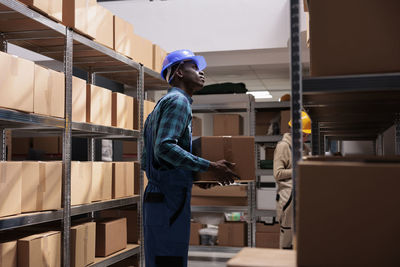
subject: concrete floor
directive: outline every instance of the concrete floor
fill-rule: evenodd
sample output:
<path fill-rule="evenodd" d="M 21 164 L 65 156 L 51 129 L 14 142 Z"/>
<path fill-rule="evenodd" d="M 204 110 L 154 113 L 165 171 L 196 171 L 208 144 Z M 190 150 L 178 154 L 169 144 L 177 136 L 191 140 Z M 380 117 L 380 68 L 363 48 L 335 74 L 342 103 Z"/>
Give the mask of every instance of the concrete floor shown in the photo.
<path fill-rule="evenodd" d="M 226 267 L 226 262 L 236 254 L 236 253 L 221 252 L 199 251 L 189 251 L 189 258 L 188 267 Z"/>

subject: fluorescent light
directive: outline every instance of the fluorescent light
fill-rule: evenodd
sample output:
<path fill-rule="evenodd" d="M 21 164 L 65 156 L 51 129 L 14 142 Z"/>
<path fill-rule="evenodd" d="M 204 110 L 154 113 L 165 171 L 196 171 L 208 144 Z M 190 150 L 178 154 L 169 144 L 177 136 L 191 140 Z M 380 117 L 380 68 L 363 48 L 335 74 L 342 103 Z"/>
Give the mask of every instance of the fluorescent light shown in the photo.
<path fill-rule="evenodd" d="M 269 91 L 250 91 L 245 94 L 251 94 L 257 99 L 263 99 L 272 98 L 272 96 Z"/>

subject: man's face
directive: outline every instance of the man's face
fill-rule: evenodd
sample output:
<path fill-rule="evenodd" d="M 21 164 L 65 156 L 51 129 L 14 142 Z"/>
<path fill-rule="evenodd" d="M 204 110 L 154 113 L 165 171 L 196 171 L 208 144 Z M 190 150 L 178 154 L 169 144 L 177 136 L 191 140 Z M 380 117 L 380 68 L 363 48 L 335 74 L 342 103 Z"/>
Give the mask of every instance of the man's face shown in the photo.
<path fill-rule="evenodd" d="M 194 91 L 198 91 L 202 89 L 204 85 L 205 81 L 204 71 L 199 71 L 197 65 L 192 61 L 187 61 L 186 63 L 185 61 L 181 67 L 183 77 L 183 81 L 188 87 Z"/>

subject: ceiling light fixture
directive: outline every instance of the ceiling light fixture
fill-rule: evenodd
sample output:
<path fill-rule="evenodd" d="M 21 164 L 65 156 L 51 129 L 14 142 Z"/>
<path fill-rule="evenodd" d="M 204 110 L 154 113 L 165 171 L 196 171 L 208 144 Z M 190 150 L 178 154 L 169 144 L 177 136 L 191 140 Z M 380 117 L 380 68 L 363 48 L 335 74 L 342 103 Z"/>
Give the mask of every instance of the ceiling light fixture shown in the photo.
<path fill-rule="evenodd" d="M 257 99 L 266 99 L 273 98 L 269 91 L 250 91 L 245 94 L 251 94 Z"/>

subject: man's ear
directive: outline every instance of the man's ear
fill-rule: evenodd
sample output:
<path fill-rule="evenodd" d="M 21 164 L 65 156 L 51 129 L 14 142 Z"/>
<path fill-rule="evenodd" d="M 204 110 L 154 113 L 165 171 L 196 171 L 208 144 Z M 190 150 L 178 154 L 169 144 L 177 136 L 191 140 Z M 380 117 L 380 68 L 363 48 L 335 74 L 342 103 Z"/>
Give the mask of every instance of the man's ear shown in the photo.
<path fill-rule="evenodd" d="M 179 67 L 176 71 L 175 75 L 173 76 L 176 76 L 180 78 L 183 78 L 183 70 Z"/>

